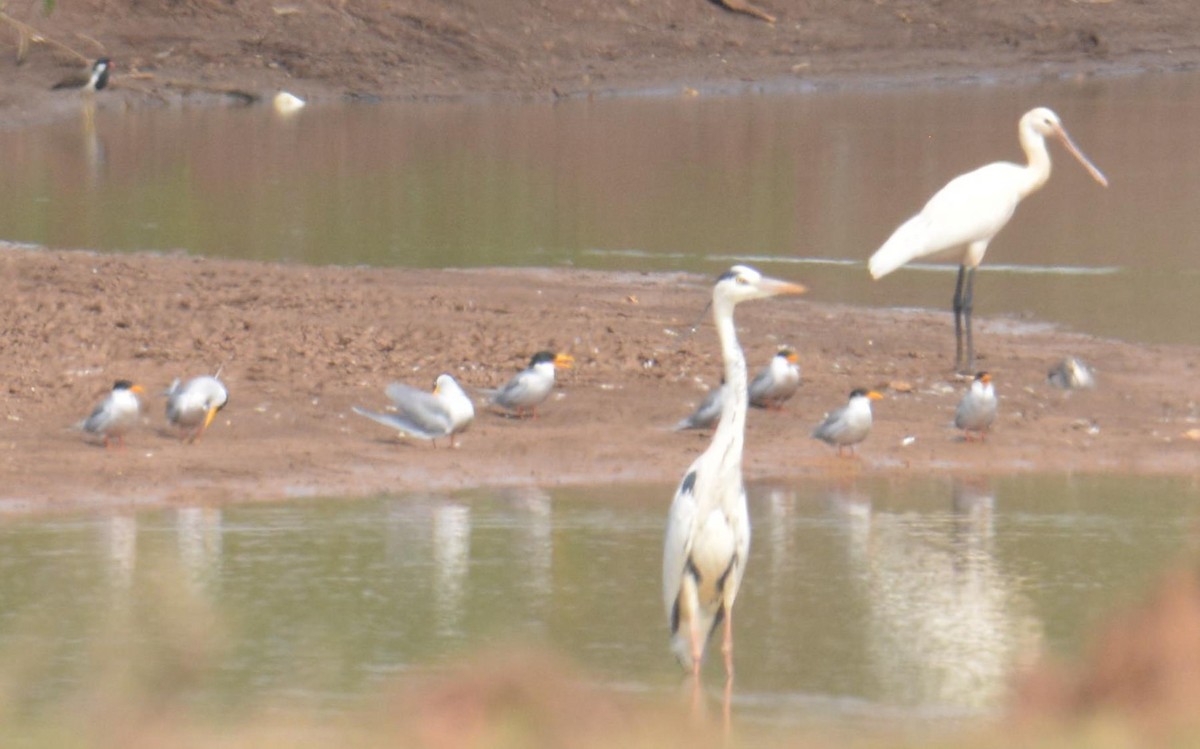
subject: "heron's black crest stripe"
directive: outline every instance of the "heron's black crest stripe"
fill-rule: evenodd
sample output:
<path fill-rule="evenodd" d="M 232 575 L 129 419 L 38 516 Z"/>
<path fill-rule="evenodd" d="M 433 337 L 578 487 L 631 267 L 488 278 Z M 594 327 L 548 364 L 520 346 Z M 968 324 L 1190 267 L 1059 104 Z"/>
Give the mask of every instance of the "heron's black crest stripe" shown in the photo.
<path fill-rule="evenodd" d="M 684 478 L 680 486 L 680 493 L 685 494 L 690 494 L 694 493 L 694 488 L 697 476 L 696 471 L 690 471 Z"/>
<path fill-rule="evenodd" d="M 738 273 L 732 269 L 730 269 L 721 274 L 718 278 L 717 283 L 737 277 Z"/>
<path fill-rule="evenodd" d="M 689 555 L 685 567 L 685 572 L 693 577 L 698 586 L 702 579 L 700 571 L 695 565 L 692 558 Z"/>
<path fill-rule="evenodd" d="M 672 606 L 670 618 L 670 631 L 673 635 L 678 631 L 680 622 L 679 607 L 679 599 L 677 596 Z"/>

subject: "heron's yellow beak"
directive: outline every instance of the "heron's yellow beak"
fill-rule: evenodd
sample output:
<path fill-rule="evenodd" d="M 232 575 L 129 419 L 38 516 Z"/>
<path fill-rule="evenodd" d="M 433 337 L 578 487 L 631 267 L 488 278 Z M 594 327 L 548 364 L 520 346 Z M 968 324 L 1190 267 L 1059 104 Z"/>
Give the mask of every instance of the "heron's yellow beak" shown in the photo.
<path fill-rule="evenodd" d="M 554 363 L 557 368 L 561 368 L 568 369 L 572 367 L 574 363 L 574 358 L 570 354 L 564 353 L 557 353 L 555 356 Z"/>
<path fill-rule="evenodd" d="M 134 385 L 128 389 L 132 392 L 140 395 L 145 393 L 144 388 L 140 385 Z"/>
<path fill-rule="evenodd" d="M 877 391 L 871 391 L 867 393 L 867 397 L 871 400 L 881 400 L 885 397 Z"/>
<path fill-rule="evenodd" d="M 808 290 L 803 285 L 772 278 L 764 278 L 758 283 L 758 287 L 770 295 L 796 295 L 805 293 Z"/>
<path fill-rule="evenodd" d="M 203 426 L 202 431 L 208 428 L 215 417 L 215 415 L 219 409 L 216 407 L 210 407 L 207 412 Z"/>
<path fill-rule="evenodd" d="M 798 363 L 798 354 L 794 351 L 790 351 L 784 356 L 789 363 L 796 364 Z"/>
<path fill-rule="evenodd" d="M 980 377 L 980 381 L 986 384 L 990 384 L 992 380 L 990 373 L 985 373 Z"/>

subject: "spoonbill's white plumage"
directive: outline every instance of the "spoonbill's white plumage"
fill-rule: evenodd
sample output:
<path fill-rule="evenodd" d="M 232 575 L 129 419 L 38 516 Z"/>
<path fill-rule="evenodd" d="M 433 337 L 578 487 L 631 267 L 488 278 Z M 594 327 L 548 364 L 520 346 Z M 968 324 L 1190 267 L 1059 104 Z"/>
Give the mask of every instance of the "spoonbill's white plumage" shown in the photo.
<path fill-rule="evenodd" d="M 903 223 L 871 257 L 868 264 L 871 276 L 877 280 L 913 260 L 961 249 L 957 256 L 960 266 L 953 303 L 956 335 L 956 366 L 959 372 L 969 373 L 975 364 L 971 321 L 974 273 L 984 257 L 989 243 L 1011 218 L 1021 200 L 1041 188 L 1051 175 L 1051 161 L 1045 141 L 1047 137 L 1057 138 L 1100 185 L 1107 186 L 1107 179 L 1074 144 L 1054 112 L 1044 106 L 1029 111 L 1020 119 L 1018 129 L 1020 143 L 1028 161 L 1023 165 L 1007 162 L 992 163 L 954 178 L 931 198 L 920 212 Z M 966 333 L 965 351 L 963 337 L 964 326 Z"/>
<path fill-rule="evenodd" d="M 742 476 L 742 458 L 747 407 L 747 376 L 745 359 L 736 337 L 733 315 L 737 303 L 783 294 L 802 294 L 803 286 L 762 276 L 758 271 L 738 264 L 718 278 L 713 290 L 712 305 L 725 371 L 724 405 L 711 445 L 691 464 L 677 490 L 669 512 L 663 554 L 663 599 L 671 633 L 671 648 L 681 663 L 697 680 L 706 644 L 718 626 L 724 624 L 723 650 L 728 687 L 732 682 L 732 607 L 743 577 L 750 541 L 750 527 Z"/>

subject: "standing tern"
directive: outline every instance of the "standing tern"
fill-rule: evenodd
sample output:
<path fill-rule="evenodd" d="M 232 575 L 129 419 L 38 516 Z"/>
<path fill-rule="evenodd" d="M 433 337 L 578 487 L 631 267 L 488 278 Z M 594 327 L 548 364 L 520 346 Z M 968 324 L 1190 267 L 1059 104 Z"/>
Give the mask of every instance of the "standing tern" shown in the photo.
<path fill-rule="evenodd" d="M 184 440 L 190 443 L 198 439 L 207 429 L 216 415 L 228 402 L 228 391 L 224 384 L 215 376 L 204 375 L 189 380 L 186 384 L 182 384 L 180 379 L 176 378 L 166 393 L 166 416 L 169 423 L 184 430 Z"/>
<path fill-rule="evenodd" d="M 789 348 L 782 348 L 749 384 L 749 401 L 751 406 L 769 409 L 782 410 L 782 405 L 797 392 L 801 379 L 801 373 L 798 364 L 798 357 L 795 351 Z"/>
<path fill-rule="evenodd" d="M 955 426 L 964 431 L 965 441 L 972 441 L 972 433 L 978 434 L 980 441 L 984 441 L 986 433 L 995 421 L 997 414 L 997 400 L 990 372 L 979 372 L 958 404 L 955 417 Z"/>
<path fill-rule="evenodd" d="M 736 265 L 719 277 L 712 291 L 713 314 L 722 351 L 726 383 L 723 410 L 710 446 L 691 464 L 678 487 L 669 511 L 663 554 L 663 598 L 671 635 L 671 650 L 693 677 L 693 699 L 698 697 L 700 667 L 707 642 L 720 624 L 724 624 L 723 654 L 725 663 L 727 708 L 733 674 L 732 608 L 742 580 L 750 544 L 750 526 L 742 474 L 742 458 L 747 410 L 747 376 L 745 359 L 736 337 L 733 308 L 740 302 L 783 294 L 799 294 L 805 290 L 801 285 L 765 277 L 750 267 Z"/>
<path fill-rule="evenodd" d="M 140 417 L 140 403 L 137 396 L 144 393 L 144 388 L 127 380 L 118 380 L 114 384 L 108 396 L 96 406 L 92 413 L 84 420 L 74 425 L 79 429 L 93 435 L 102 436 L 104 447 L 109 448 L 114 438 L 118 446 L 124 447 L 124 435 L 137 424 Z"/>
<path fill-rule="evenodd" d="M 550 395 L 554 387 L 556 368 L 571 368 L 575 360 L 570 354 L 541 351 L 533 356 L 528 367 L 520 372 L 499 389 L 484 389 L 480 391 L 489 398 L 489 403 L 510 411 L 518 417 L 536 417 L 536 407 Z"/>
<path fill-rule="evenodd" d="M 694 411 L 689 415 L 675 424 L 672 431 L 699 430 L 711 428 L 718 422 L 722 413 L 727 388 L 723 377 L 721 383 L 716 387 L 710 390 Z"/>
<path fill-rule="evenodd" d="M 436 439 L 449 436 L 451 447 L 456 447 L 456 436 L 466 430 L 474 420 L 475 410 L 470 398 L 450 374 L 442 374 L 436 379 L 432 394 L 402 383 L 393 383 L 386 388 L 386 393 L 393 403 L 397 413 L 378 413 L 355 407 L 354 412 L 414 437 L 430 440 L 436 447 Z"/>
<path fill-rule="evenodd" d="M 848 404 L 829 413 L 821 424 L 816 427 L 812 433 L 812 437 L 837 447 L 838 455 L 843 456 L 843 448 L 848 447 L 852 456 L 854 452 L 854 445 L 860 443 L 868 436 L 873 424 L 871 401 L 883 398 L 880 393 L 863 389 L 856 389 L 850 393 Z"/>
<path fill-rule="evenodd" d="M 961 248 L 956 256 L 960 264 L 953 302 L 955 320 L 957 372 L 965 374 L 971 372 L 974 365 L 972 319 L 974 275 L 991 241 L 1012 217 L 1020 201 L 1041 188 L 1051 176 L 1051 162 L 1045 139 L 1054 136 L 1074 156 L 1098 183 L 1107 187 L 1107 179 L 1073 143 L 1055 112 L 1039 106 L 1027 112 L 1020 119 L 1018 128 L 1020 144 L 1027 158 L 1025 165 L 1003 162 L 995 162 L 954 178 L 933 196 L 919 213 L 904 222 L 869 259 L 869 272 L 877 280 L 913 260 Z M 963 337 L 964 320 L 966 333 L 965 352 Z"/>

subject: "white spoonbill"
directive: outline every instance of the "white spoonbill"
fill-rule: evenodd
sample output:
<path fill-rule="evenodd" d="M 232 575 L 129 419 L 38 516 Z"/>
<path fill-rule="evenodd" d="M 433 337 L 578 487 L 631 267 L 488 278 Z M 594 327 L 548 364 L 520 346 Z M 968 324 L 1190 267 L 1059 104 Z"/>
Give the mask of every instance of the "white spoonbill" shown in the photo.
<path fill-rule="evenodd" d="M 737 340 L 733 315 L 735 306 L 740 302 L 783 294 L 799 294 L 805 290 L 801 285 L 765 277 L 752 268 L 737 264 L 718 278 L 713 290 L 712 306 L 725 369 L 725 402 L 710 446 L 690 466 L 676 491 L 668 517 L 663 556 L 663 596 L 671 634 L 671 647 L 681 664 L 693 674 L 696 689 L 705 646 L 718 625 L 724 624 L 723 650 L 728 688 L 732 681 L 732 607 L 742 580 L 750 544 L 750 526 L 742 475 L 742 458 L 747 407 L 747 375 L 745 359 Z"/>
<path fill-rule="evenodd" d="M 1051 162 L 1045 141 L 1048 136 L 1056 137 L 1100 185 L 1107 186 L 1107 179 L 1073 143 L 1054 111 L 1039 106 L 1025 113 L 1019 121 L 1019 140 L 1027 158 L 1026 166 L 1005 162 L 995 162 L 954 178 L 931 198 L 920 212 L 902 224 L 869 259 L 869 271 L 876 280 L 913 260 L 962 247 L 959 270 L 953 302 L 956 338 L 956 366 L 959 373 L 971 373 L 974 363 L 973 337 L 971 324 L 974 275 L 985 254 L 989 243 L 1011 218 L 1020 201 L 1043 186 L 1051 174 Z M 964 320 L 966 332 L 965 357 L 963 339 Z"/>

